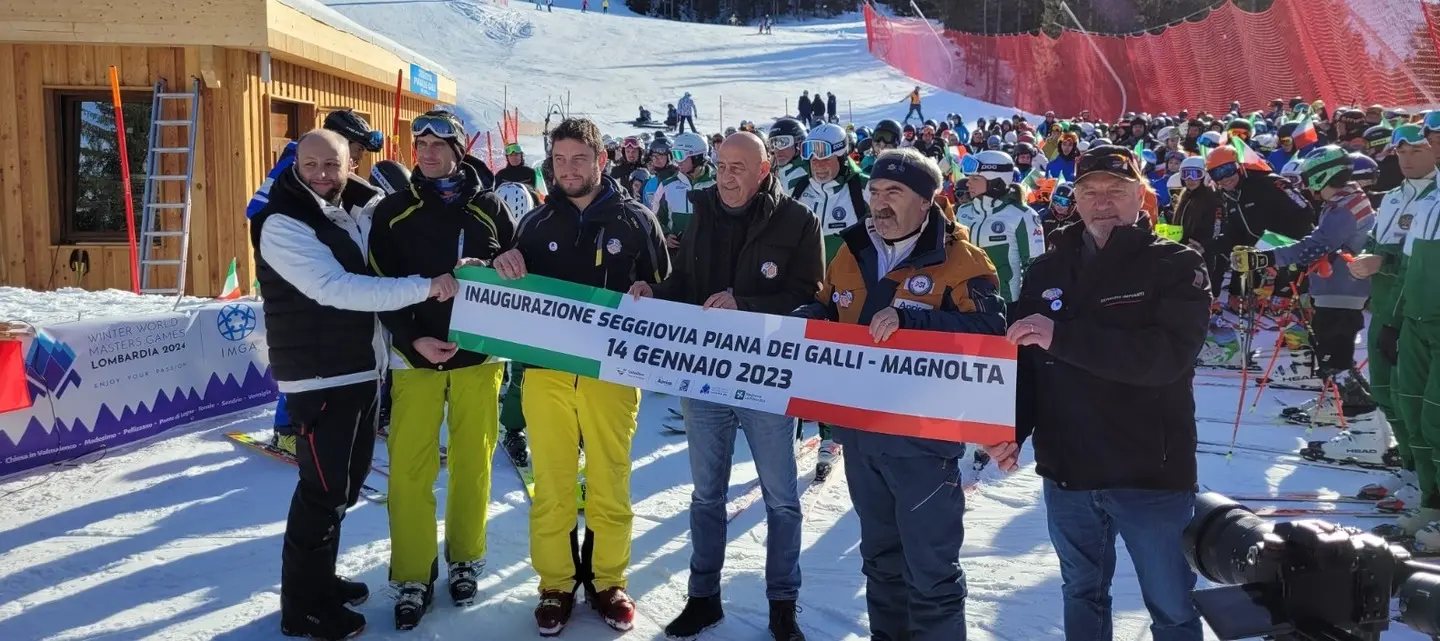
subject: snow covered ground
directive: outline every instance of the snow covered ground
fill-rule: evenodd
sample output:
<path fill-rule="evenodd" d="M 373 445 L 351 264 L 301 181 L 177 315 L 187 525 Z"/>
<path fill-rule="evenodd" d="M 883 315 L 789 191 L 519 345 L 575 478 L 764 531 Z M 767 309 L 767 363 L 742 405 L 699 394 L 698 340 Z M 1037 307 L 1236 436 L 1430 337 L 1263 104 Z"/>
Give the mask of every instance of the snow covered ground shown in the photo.
<path fill-rule="evenodd" d="M 644 104 L 661 121 L 667 104 L 677 102 L 686 90 L 694 94 L 699 116 L 696 121 L 702 132 L 719 131 L 746 118 L 766 126 L 777 117 L 795 113 L 795 102 L 803 90 L 835 93 L 842 120 L 863 124 L 906 115 L 903 99 L 916 84 L 922 87 L 925 115 L 937 119 L 956 111 L 972 122 L 977 117 L 1009 116 L 1016 112 L 930 87 L 907 77 L 868 54 L 863 21 L 859 17 L 775 26 L 773 35 L 758 35 L 755 27 L 682 23 L 634 16 L 620 0 L 612 0 L 610 15 L 598 13 L 599 0 L 592 0 L 590 13 L 580 14 L 580 0 L 556 0 L 554 12 L 538 11 L 524 0 L 514 0 L 506 7 L 477 0 L 325 0 L 326 4 L 355 21 L 444 64 L 457 75 L 460 107 L 472 130 L 498 129 L 503 104 L 520 108 L 522 120 L 542 122 L 551 103 L 568 98 L 573 113 L 595 119 L 604 133 L 620 136 L 642 131 L 627 124 Z M 521 139 L 528 148 L 541 148 L 538 139 Z"/>
<path fill-rule="evenodd" d="M 273 413 L 268 408 L 181 428 L 146 444 L 114 450 L 80 466 L 44 468 L 0 483 L 0 639 L 218 639 L 241 641 L 277 639 L 279 550 L 295 469 L 242 448 L 222 435 L 236 429 L 266 437 Z M 971 640 L 1021 640 L 1060 638 L 1060 579 L 1047 534 L 1039 481 L 1027 449 L 1021 471 L 1007 476 L 988 468 L 971 498 L 963 556 L 970 589 L 968 611 Z M 487 566 L 476 605 L 460 610 L 440 601 L 419 630 L 401 634 L 392 629 L 386 575 L 389 542 L 385 508 L 363 502 L 349 514 L 342 537 L 341 571 L 366 581 L 377 595 L 361 609 L 372 622 L 366 639 L 533 639 L 532 614 L 537 580 L 528 562 L 528 501 L 508 459 L 496 453 Z M 687 576 L 689 473 L 684 437 L 664 434 L 659 424 L 676 399 L 646 394 L 634 446 L 633 496 L 636 514 L 630 587 L 641 608 L 637 627 L 625 639 L 663 639 L 660 629 L 682 608 Z M 858 526 L 840 467 L 827 483 L 804 494 L 802 622 L 812 639 L 854 641 L 867 638 Z M 757 503 L 730 525 L 724 593 L 729 617 L 705 638 L 711 641 L 767 640 L 763 574 L 765 527 L 763 506 Z M 1201 482 L 1218 491 L 1251 492 L 1329 489 L 1347 495 L 1378 473 L 1317 468 L 1288 458 L 1240 450 L 1229 461 L 1222 454 L 1198 453 Z M 1201 440 L 1224 444 L 1230 439 L 1239 381 L 1235 373 L 1202 370 L 1195 382 Z M 1299 403 L 1306 393 L 1269 390 L 1255 414 L 1245 413 L 1239 443 L 1290 448 L 1336 431 L 1279 425 L 1273 418 L 1282 402 Z M 1114 584 L 1117 639 L 1149 639 L 1148 624 L 1132 568 L 1122 554 Z M 594 640 L 622 638 L 582 608 L 563 638 Z M 755 478 L 746 445 L 738 445 L 733 488 Z M 73 292 L 28 295 L 28 309 L 53 309 L 52 298 L 82 299 Z M 1381 521 L 1354 517 L 1336 520 L 1367 528 Z M 1398 629 L 1386 639 L 1422 638 Z M 444 498 L 443 475 L 436 492 Z"/>
<path fill-rule="evenodd" d="M 95 292 L 73 287 L 62 288 L 41 296 L 28 289 L 0 286 L 0 321 L 22 321 L 33 324 L 55 323 L 118 316 L 168 312 L 176 308 L 176 299 L 170 296 L 152 295 L 139 295 L 128 291 L 112 289 Z M 202 298 L 186 297 L 179 302 L 180 309 L 210 301 Z"/>

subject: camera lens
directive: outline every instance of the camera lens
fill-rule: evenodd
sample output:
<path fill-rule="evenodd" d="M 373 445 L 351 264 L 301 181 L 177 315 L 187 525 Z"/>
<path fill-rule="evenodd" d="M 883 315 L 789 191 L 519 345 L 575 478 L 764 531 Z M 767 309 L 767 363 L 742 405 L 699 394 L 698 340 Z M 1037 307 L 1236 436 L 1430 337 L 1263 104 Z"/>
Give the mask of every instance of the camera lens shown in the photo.
<path fill-rule="evenodd" d="M 1271 524 L 1256 516 L 1245 507 L 1217 493 L 1209 492 L 1197 495 L 1195 501 L 1195 516 L 1183 532 L 1187 560 L 1197 572 L 1212 582 L 1233 585 L 1271 580 L 1265 565 L 1257 566 L 1251 563 L 1249 556 L 1253 547 L 1262 543 L 1271 529 Z"/>
<path fill-rule="evenodd" d="M 1406 579 L 1397 590 L 1398 607 L 1401 620 L 1408 626 L 1422 633 L 1433 636 L 1440 635 L 1440 575 L 1425 573 L 1415 573 Z"/>

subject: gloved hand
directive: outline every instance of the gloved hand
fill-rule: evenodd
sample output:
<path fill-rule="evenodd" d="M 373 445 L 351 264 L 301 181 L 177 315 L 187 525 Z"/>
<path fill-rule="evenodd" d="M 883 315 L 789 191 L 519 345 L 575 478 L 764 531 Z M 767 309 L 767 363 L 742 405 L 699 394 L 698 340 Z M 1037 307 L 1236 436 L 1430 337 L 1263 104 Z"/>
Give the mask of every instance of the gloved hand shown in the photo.
<path fill-rule="evenodd" d="M 1384 325 L 1380 331 L 1378 339 L 1378 347 L 1386 361 L 1393 366 L 1398 363 L 1398 354 L 1399 350 L 1398 345 L 1400 333 L 1400 329 L 1392 325 Z"/>
<path fill-rule="evenodd" d="M 1230 261 L 1232 270 L 1241 273 L 1257 271 L 1270 266 L 1274 263 L 1273 253 L 1258 251 L 1255 247 L 1247 246 L 1236 246 L 1232 251 Z"/>

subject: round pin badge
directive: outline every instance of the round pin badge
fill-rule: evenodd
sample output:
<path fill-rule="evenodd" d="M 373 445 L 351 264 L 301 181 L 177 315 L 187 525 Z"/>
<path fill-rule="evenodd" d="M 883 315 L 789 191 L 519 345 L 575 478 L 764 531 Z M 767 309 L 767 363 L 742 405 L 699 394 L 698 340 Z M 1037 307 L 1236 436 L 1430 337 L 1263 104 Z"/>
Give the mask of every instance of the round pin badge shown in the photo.
<path fill-rule="evenodd" d="M 1059 311 L 1062 307 L 1062 302 L 1058 299 L 1052 301 L 1050 307 L 1052 311 Z"/>

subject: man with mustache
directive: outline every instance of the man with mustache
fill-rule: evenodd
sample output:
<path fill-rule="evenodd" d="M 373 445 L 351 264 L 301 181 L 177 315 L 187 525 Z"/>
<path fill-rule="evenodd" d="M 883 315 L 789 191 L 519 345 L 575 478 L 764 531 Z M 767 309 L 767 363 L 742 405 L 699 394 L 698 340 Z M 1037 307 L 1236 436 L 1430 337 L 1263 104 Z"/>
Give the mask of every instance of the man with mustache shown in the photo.
<path fill-rule="evenodd" d="M 458 293 L 458 284 L 448 272 L 432 278 L 413 276 L 387 278 L 374 276 L 365 259 L 373 211 L 381 192 L 350 176 L 349 144 L 339 133 L 316 129 L 299 138 L 294 166 L 278 176 L 262 209 L 251 219 L 251 238 L 266 321 L 269 360 L 278 389 L 288 397 L 288 408 L 296 433 L 299 480 L 291 502 L 284 536 L 281 585 L 281 630 L 286 635 L 338 640 L 358 634 L 365 626 L 364 616 L 347 608 L 365 601 L 370 593 L 363 583 L 344 580 L 334 573 L 345 509 L 357 503 L 360 487 L 370 470 L 375 437 L 379 387 L 388 359 L 388 341 L 375 313 L 398 310 L 431 298 L 444 302 Z M 346 203 L 367 203 L 361 208 L 346 208 Z"/>

